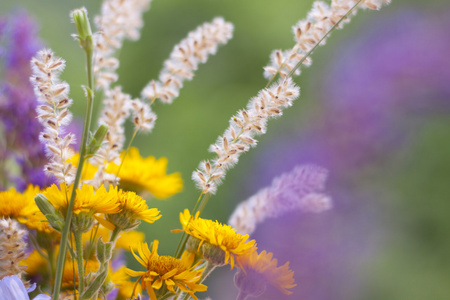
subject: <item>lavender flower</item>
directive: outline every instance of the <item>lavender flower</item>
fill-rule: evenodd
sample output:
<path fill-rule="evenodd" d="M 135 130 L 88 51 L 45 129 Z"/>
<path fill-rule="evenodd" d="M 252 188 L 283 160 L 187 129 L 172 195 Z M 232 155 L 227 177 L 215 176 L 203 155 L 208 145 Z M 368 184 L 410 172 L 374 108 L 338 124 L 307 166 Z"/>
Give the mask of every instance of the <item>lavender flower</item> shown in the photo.
<path fill-rule="evenodd" d="M 0 184 L 0 189 L 5 189 L 14 182 L 19 191 L 25 189 L 28 184 L 34 184 L 43 187 L 53 183 L 43 175 L 42 167 L 46 160 L 44 149 L 38 138 L 41 126 L 37 120 L 35 109 L 37 104 L 29 81 L 30 71 L 29 61 L 41 46 L 41 42 L 37 39 L 37 24 L 23 11 L 15 11 L 8 17 L 4 19 L 0 28 L 0 59 L 3 66 L 2 75 L 0 83 L 0 130 L 3 137 L 3 142 L 0 146 L 0 177 L 4 179 Z M 16 165 L 18 170 L 17 174 L 11 174 L 11 164 Z"/>
<path fill-rule="evenodd" d="M 380 201 L 355 185 L 355 180 L 363 167 L 373 166 L 395 150 L 405 146 L 414 133 L 405 126 L 405 119 L 410 124 L 434 113 L 449 112 L 450 83 L 450 61 L 448 57 L 450 38 L 446 32 L 450 25 L 449 11 L 431 14 L 422 11 L 402 10 L 402 11 L 368 25 L 350 40 L 344 41 L 330 59 L 331 65 L 322 73 L 326 74 L 320 99 L 324 111 L 305 127 L 297 130 L 295 141 L 278 139 L 273 147 L 263 150 L 251 175 L 249 185 L 257 186 L 289 168 L 294 164 L 315 163 L 326 167 L 334 175 L 330 179 L 329 191 L 333 196 L 334 209 L 324 216 L 289 214 L 284 217 L 260 225 L 254 235 L 260 246 L 271 250 L 277 256 L 289 261 L 297 280 L 302 285 L 294 291 L 297 298 L 314 300 L 359 298 L 357 288 L 362 280 L 358 273 L 358 263 L 377 254 L 380 228 L 375 206 Z M 277 293 L 268 291 L 267 299 L 280 299 Z"/>
<path fill-rule="evenodd" d="M 257 224 L 263 222 L 265 219 L 279 217 L 291 211 L 300 210 L 306 212 L 321 212 L 331 208 L 331 199 L 326 195 L 320 193 L 324 188 L 328 172 L 324 169 L 320 167 L 309 165 L 295 167 L 291 172 L 283 174 L 273 180 L 271 186 L 265 188 L 259 191 L 247 200 L 239 204 L 230 218 L 229 224 L 241 234 L 252 234 L 256 228 Z"/>

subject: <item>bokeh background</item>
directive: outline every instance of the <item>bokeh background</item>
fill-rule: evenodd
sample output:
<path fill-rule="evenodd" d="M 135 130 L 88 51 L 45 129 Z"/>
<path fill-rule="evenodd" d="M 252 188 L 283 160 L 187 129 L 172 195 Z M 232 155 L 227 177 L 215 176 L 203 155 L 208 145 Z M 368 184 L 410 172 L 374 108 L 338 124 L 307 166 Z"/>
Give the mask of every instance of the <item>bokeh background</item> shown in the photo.
<path fill-rule="evenodd" d="M 209 203 L 202 216 L 226 222 L 236 205 L 270 183 L 273 177 L 290 170 L 295 164 L 316 163 L 330 170 L 327 192 L 334 198 L 334 209 L 321 214 L 290 213 L 283 218 L 265 222 L 254 232 L 260 248 L 273 252 L 282 264 L 290 260 L 298 285 L 291 296 L 284 296 L 270 288 L 260 299 L 350 300 L 355 299 L 450 299 L 450 103 L 450 3 L 446 0 L 393 0 L 392 4 L 378 12 L 362 10 L 344 30 L 334 32 L 325 47 L 320 48 L 313 54 L 313 65 L 294 80 L 301 86 L 301 96 L 282 118 L 270 122 L 268 133 L 260 138 L 259 146 L 241 157 L 239 164 L 229 172 L 226 181 Z M 126 92 L 136 97 L 148 81 L 157 77 L 164 61 L 173 48 L 189 31 L 219 15 L 235 24 L 234 38 L 196 72 L 194 80 L 186 84 L 172 105 L 155 104 L 154 109 L 158 116 L 155 129 L 150 135 L 139 135 L 135 143 L 143 155 L 166 156 L 169 160 L 169 172 L 181 171 L 185 183 L 183 192 L 165 201 L 152 200 L 149 204 L 162 210 L 163 218 L 154 224 L 139 227 L 146 232 L 148 241 L 160 240 L 160 254 L 173 254 L 180 237 L 170 229 L 180 228 L 177 215 L 185 208 L 192 208 L 199 194 L 189 176 L 200 161 L 211 156 L 206 149 L 227 126 L 229 118 L 265 85 L 262 70 L 272 49 L 286 49 L 294 45 L 290 27 L 304 17 L 311 6 L 312 0 L 245 1 L 155 0 L 147 13 L 141 39 L 136 42 L 126 42 L 120 54 L 120 83 Z M 38 23 L 40 39 L 68 62 L 62 77 L 71 85 L 74 113 L 81 118 L 85 103 L 81 85 L 86 83 L 83 53 L 71 36 L 75 29 L 69 18 L 70 10 L 85 5 L 92 17 L 99 11 L 100 1 L 4 0 L 0 3 L 0 15 L 6 15 L 15 10 L 26 9 Z M 233 286 L 233 271 L 224 268 L 209 278 L 207 294 L 216 300 L 234 299 L 237 293 Z"/>

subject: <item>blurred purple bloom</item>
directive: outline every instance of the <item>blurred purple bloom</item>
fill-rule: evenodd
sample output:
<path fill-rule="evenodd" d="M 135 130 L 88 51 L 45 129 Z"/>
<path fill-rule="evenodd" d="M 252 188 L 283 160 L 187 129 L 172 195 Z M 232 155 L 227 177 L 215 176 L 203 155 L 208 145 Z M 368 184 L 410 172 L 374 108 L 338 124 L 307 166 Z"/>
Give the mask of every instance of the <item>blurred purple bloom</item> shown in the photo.
<path fill-rule="evenodd" d="M 281 263 L 288 261 L 295 274 L 297 284 L 292 297 L 286 297 L 275 290 L 269 290 L 259 299 L 291 299 L 325 300 L 355 299 L 363 279 L 358 275 L 360 264 L 376 253 L 380 236 L 375 197 L 365 194 L 363 186 L 356 186 L 360 172 L 363 168 L 377 164 L 394 150 L 404 146 L 424 117 L 450 112 L 450 60 L 448 54 L 450 47 L 450 15 L 449 10 L 432 14 L 422 11 L 414 11 L 403 8 L 401 12 L 394 13 L 361 29 L 360 35 L 354 35 L 335 50 L 324 80 L 321 84 L 322 112 L 298 131 L 296 139 L 287 140 L 280 138 L 272 144 L 278 147 L 264 149 L 249 178 L 249 185 L 256 189 L 270 181 L 275 175 L 290 169 L 292 165 L 310 163 L 321 165 L 330 170 L 329 191 L 333 198 L 334 209 L 324 214 L 310 215 L 292 213 L 259 225 L 254 237 L 258 242 L 258 248 L 271 250 Z"/>
<path fill-rule="evenodd" d="M 305 212 L 321 212 L 331 208 L 331 200 L 329 196 L 322 193 L 325 187 L 325 184 L 328 173 L 327 169 L 312 165 L 297 166 L 288 173 L 284 173 L 273 180 L 271 185 L 260 190 L 248 199 L 239 204 L 230 218 L 228 224 L 234 228 L 241 234 L 252 234 L 258 224 L 269 218 L 276 218 L 293 211 L 298 210 Z"/>
<path fill-rule="evenodd" d="M 20 190 L 24 190 L 29 183 L 43 187 L 53 183 L 43 174 L 42 167 L 46 160 L 44 149 L 39 140 L 39 134 L 42 128 L 37 119 L 35 110 L 37 103 L 35 99 L 32 87 L 29 81 L 30 71 L 30 59 L 40 48 L 41 44 L 37 37 L 38 27 L 35 21 L 31 19 L 25 11 L 15 11 L 2 20 L 0 27 L 0 57 L 3 68 L 0 86 L 0 129 L 4 137 L 0 149 L 0 161 L 3 166 L 1 171 L 3 179 L 14 182 L 16 187 Z M 8 160 L 15 161 L 20 170 L 16 178 L 10 172 L 9 167 L 4 166 Z"/>

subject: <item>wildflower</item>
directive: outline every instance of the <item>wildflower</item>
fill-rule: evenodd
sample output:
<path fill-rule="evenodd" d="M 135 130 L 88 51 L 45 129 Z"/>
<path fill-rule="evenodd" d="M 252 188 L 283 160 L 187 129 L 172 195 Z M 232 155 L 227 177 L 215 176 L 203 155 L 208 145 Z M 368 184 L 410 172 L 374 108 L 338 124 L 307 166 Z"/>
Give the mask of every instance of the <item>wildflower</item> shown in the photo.
<path fill-rule="evenodd" d="M 40 232 L 48 234 L 55 234 L 56 232 L 50 225 L 47 220 L 43 213 L 41 212 L 36 204 L 35 199 L 36 195 L 42 191 L 39 187 L 29 185 L 22 195 L 27 199 L 28 205 L 21 210 L 20 215 L 17 219 L 19 222 L 27 226 L 27 228 Z"/>
<path fill-rule="evenodd" d="M 140 36 L 139 30 L 143 25 L 142 15 L 150 6 L 150 0 L 130 0 L 126 1 L 116 0 L 107 0 L 103 2 L 100 15 L 95 17 L 95 23 L 100 32 L 95 38 L 96 54 L 95 56 L 94 71 L 96 75 L 96 89 L 109 90 L 110 84 L 116 81 L 118 78 L 116 71 L 119 65 L 118 59 L 114 57 L 115 52 L 122 47 L 124 39 L 138 40 Z"/>
<path fill-rule="evenodd" d="M 106 167 L 111 163 L 120 164 L 120 152 L 123 148 L 125 140 L 124 127 L 124 123 L 130 114 L 131 104 L 131 97 L 128 95 L 122 92 L 121 87 L 114 87 L 116 88 L 106 90 L 103 100 L 103 110 L 98 124 L 108 126 L 108 132 L 105 138 L 104 143 L 100 148 L 96 155 L 90 160 L 92 164 L 99 167 L 95 175 L 94 185 L 97 186 L 110 183 L 115 184 L 115 174 L 106 173 Z"/>
<path fill-rule="evenodd" d="M 120 188 L 127 190 L 131 190 L 140 193 L 144 191 L 149 191 L 156 199 L 163 199 L 171 196 L 181 191 L 182 187 L 182 181 L 180 173 L 167 174 L 166 172 L 168 160 L 165 157 L 158 159 L 152 156 L 145 158 L 141 157 L 137 148 L 131 148 L 127 156 L 123 152 L 121 158 L 124 161 L 119 173 L 120 181 Z M 111 164 L 107 169 L 108 172 L 116 174 L 119 172 L 119 166 L 115 164 Z"/>
<path fill-rule="evenodd" d="M 222 18 L 216 18 L 210 23 L 205 23 L 193 31 L 189 33 L 187 37 L 174 47 L 169 59 L 164 62 L 164 67 L 159 76 L 159 80 L 150 82 L 142 91 L 142 97 L 153 101 L 158 98 L 165 103 L 170 103 L 179 95 L 179 91 L 183 85 L 183 81 L 192 79 L 194 75 L 193 71 L 197 69 L 199 64 L 207 61 L 209 55 L 215 55 L 218 45 L 227 43 L 232 36 L 233 30 L 233 25 L 227 22 Z"/>
<path fill-rule="evenodd" d="M 38 38 L 38 26 L 27 12 L 19 10 L 14 10 L 1 21 L 5 22 L 0 27 L 0 64 L 3 68 L 0 77 L 0 132 L 3 142 L 0 148 L 0 160 L 13 165 L 0 169 L 0 176 L 1 180 L 0 189 L 6 189 L 13 183 L 18 191 L 23 191 L 29 184 L 38 185 L 42 187 L 51 185 L 52 181 L 44 176 L 42 168 L 46 161 L 45 152 L 39 140 L 39 134 L 43 128 L 36 118 L 36 110 L 37 103 L 29 79 L 31 72 L 29 61 L 41 47 L 41 43 Z"/>
<path fill-rule="evenodd" d="M 50 275 L 49 272 L 49 268 L 48 270 L 49 263 L 38 251 L 34 250 L 28 255 L 28 257 L 22 260 L 20 264 L 26 267 L 26 274 L 32 278 L 35 277 L 39 275 L 40 277 L 45 278 Z M 45 250 L 41 249 L 43 252 L 47 254 Z"/>
<path fill-rule="evenodd" d="M 133 257 L 147 270 L 143 271 L 134 271 L 127 268 L 127 273 L 133 277 L 139 277 L 138 282 L 141 281 L 142 288 L 147 291 L 152 300 L 156 300 L 159 293 L 166 293 L 167 290 L 176 294 L 175 288 L 178 288 L 182 291 L 189 294 L 192 298 L 197 299 L 194 293 L 199 292 L 206 291 L 206 286 L 197 282 L 201 279 L 202 270 L 192 270 L 197 266 L 193 264 L 195 254 L 184 252 L 180 260 L 170 256 L 158 256 L 157 251 L 159 242 L 155 240 L 152 245 L 152 250 L 149 249 L 147 243 L 142 244 L 138 251 L 139 256 L 132 251 Z"/>
<path fill-rule="evenodd" d="M 152 223 L 160 218 L 159 212 L 156 208 L 149 209 L 146 203 L 146 200 L 136 194 L 137 193 L 126 191 L 120 190 L 117 187 L 114 189 L 109 190 L 115 194 L 116 202 L 120 211 L 119 213 L 109 214 L 106 215 L 106 220 L 114 225 L 120 229 L 125 231 L 130 230 L 136 227 L 140 224 L 140 220 L 144 221 L 148 223 Z"/>
<path fill-rule="evenodd" d="M 22 211 L 34 200 L 27 197 L 21 193 L 17 192 L 15 188 L 12 188 L 7 191 L 0 192 L 0 217 L 5 217 L 16 218 L 22 215 Z"/>
<path fill-rule="evenodd" d="M 141 285 L 136 285 L 136 283 L 131 281 L 129 276 L 126 272 L 126 267 L 121 267 L 121 268 L 111 274 L 111 280 L 118 288 L 118 294 L 120 295 L 121 299 L 129 299 L 130 297 L 133 293 L 134 288 L 136 287 L 135 294 L 139 294 L 143 291 Z M 137 247 L 136 250 L 138 249 Z"/>
<path fill-rule="evenodd" d="M 305 65 L 311 65 L 312 61 L 309 57 L 305 59 L 306 54 L 319 44 L 324 46 L 326 39 L 326 35 L 342 18 L 342 20 L 337 28 L 342 28 L 344 24 L 350 22 L 352 16 L 357 12 L 355 11 L 343 18 L 350 9 L 358 4 L 358 0 L 333 0 L 331 6 L 322 1 L 315 1 L 311 10 L 308 14 L 306 20 L 299 21 L 292 29 L 296 43 L 293 48 L 285 51 L 279 50 L 273 51 L 270 57 L 271 63 L 264 68 L 264 77 L 269 79 L 279 73 L 283 79 L 289 74 L 303 58 Z M 359 6 L 359 8 L 379 9 L 383 3 L 389 4 L 390 0 L 365 0 Z M 300 71 L 298 68 L 294 74 L 300 76 Z"/>
<path fill-rule="evenodd" d="M 256 243 L 254 240 L 248 241 L 249 236 L 236 233 L 235 229 L 230 227 L 229 225 L 223 225 L 216 221 L 214 222 L 210 220 L 199 218 L 198 214 L 194 217 L 191 216 L 189 210 L 185 209 L 184 213 L 180 213 L 180 221 L 183 227 L 184 232 L 194 238 L 199 240 L 200 242 L 198 247 L 202 249 L 202 253 L 204 257 L 213 263 L 227 264 L 230 263 L 232 269 L 235 263 L 235 257 L 253 251 Z M 221 262 L 216 258 L 222 258 Z"/>
<path fill-rule="evenodd" d="M 103 185 L 95 193 L 93 187 L 89 185 L 84 185 L 76 190 L 76 194 L 73 211 L 74 217 L 72 224 L 74 230 L 78 230 L 84 232 L 88 231 L 92 226 L 94 221 L 93 218 L 95 214 L 100 213 L 106 214 L 113 213 L 117 213 L 119 210 L 115 192 L 107 192 Z M 43 195 L 49 200 L 56 210 L 61 210 L 65 216 L 69 202 L 70 196 L 72 192 L 73 186 L 68 187 L 62 182 L 59 189 L 56 185 L 53 185 L 44 191 Z"/>
<path fill-rule="evenodd" d="M 226 130 L 223 136 L 219 136 L 216 143 L 211 145 L 209 151 L 217 153 L 217 158 L 212 161 L 205 161 L 200 163 L 199 169 L 192 174 L 192 178 L 203 192 L 214 194 L 218 186 L 225 175 L 226 171 L 236 164 L 241 154 L 247 151 L 252 147 L 256 145 L 255 135 L 265 133 L 266 131 L 266 125 L 269 119 L 281 115 L 283 108 L 291 106 L 299 94 L 299 89 L 293 82 L 291 78 L 286 78 L 273 85 L 266 89 L 261 90 L 256 97 L 252 98 L 249 102 L 246 109 L 239 111 L 230 121 L 230 125 Z"/>
<path fill-rule="evenodd" d="M 57 56 L 49 49 L 45 49 L 38 52 L 36 56 L 31 61 L 33 73 L 30 79 L 34 87 L 35 94 L 38 100 L 42 104 L 37 107 L 38 119 L 44 127 L 44 129 L 40 136 L 41 141 L 46 145 L 47 154 L 50 159 L 50 163 L 45 166 L 45 171 L 54 176 L 61 182 L 68 184 L 73 182 L 75 174 L 75 168 L 67 161 L 73 154 L 70 145 L 74 143 L 75 136 L 71 133 L 63 135 L 64 127 L 68 125 L 72 119 L 72 115 L 68 109 L 72 102 L 68 97 L 69 91 L 69 85 L 65 82 L 60 82 L 58 77 L 65 67 L 65 61 Z"/>
<path fill-rule="evenodd" d="M 295 167 L 291 172 L 283 174 L 272 181 L 272 185 L 261 190 L 247 200 L 241 203 L 235 210 L 230 218 L 229 224 L 243 234 L 250 234 L 254 232 L 257 224 L 263 222 L 265 219 L 278 217 L 288 212 L 295 210 L 301 210 L 305 212 L 320 212 L 331 208 L 331 201 L 329 197 L 318 192 L 323 191 L 328 172 L 324 169 L 316 166 L 305 165 Z"/>
<path fill-rule="evenodd" d="M 26 244 L 23 239 L 26 232 L 19 227 L 19 224 L 16 220 L 4 219 L 0 219 L 0 279 L 6 276 L 16 275 L 20 278 L 25 269 L 26 268 L 19 263 L 25 258 L 25 252 Z"/>
<path fill-rule="evenodd" d="M 19 300 L 31 300 L 27 293 L 34 290 L 36 286 L 34 284 L 31 288 L 26 289 L 22 281 L 16 276 L 7 276 L 0 280 L 0 300 L 8 300 L 12 299 Z M 33 300 L 50 300 L 51 298 L 49 295 L 41 294 L 33 298 Z"/>
<path fill-rule="evenodd" d="M 235 284 L 240 290 L 240 294 L 256 297 L 262 294 L 265 290 L 266 283 L 270 284 L 282 292 L 287 295 L 292 294 L 292 291 L 288 290 L 296 286 L 293 276 L 294 272 L 289 269 L 289 262 L 277 268 L 277 259 L 273 259 L 273 254 L 263 251 L 258 254 L 257 251 L 253 251 L 253 252 L 243 255 L 237 257 L 238 263 L 242 269 L 235 274 Z M 241 297 L 240 299 L 245 299 L 245 297 Z"/>

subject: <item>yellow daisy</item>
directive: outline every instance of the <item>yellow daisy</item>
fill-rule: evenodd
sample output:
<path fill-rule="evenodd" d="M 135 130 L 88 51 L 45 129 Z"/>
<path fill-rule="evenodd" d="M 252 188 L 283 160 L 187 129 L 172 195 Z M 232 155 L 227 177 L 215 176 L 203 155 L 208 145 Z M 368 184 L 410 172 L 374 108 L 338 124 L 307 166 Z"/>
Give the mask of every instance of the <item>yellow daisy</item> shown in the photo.
<path fill-rule="evenodd" d="M 25 224 L 28 228 L 43 232 L 50 233 L 55 232 L 48 223 L 44 215 L 41 213 L 34 200 L 35 196 L 40 192 L 40 187 L 29 185 L 23 193 L 18 192 L 13 188 L 7 191 L 0 192 L 0 218 L 10 217 L 15 219 L 21 223 Z"/>
<path fill-rule="evenodd" d="M 48 269 L 49 271 L 49 262 L 40 254 L 35 250 L 33 250 L 29 255 L 29 256 L 21 261 L 20 264 L 23 265 L 27 266 L 26 272 L 29 276 L 33 277 L 34 276 L 39 275 L 44 278 L 46 278 L 49 274 Z"/>
<path fill-rule="evenodd" d="M 250 236 L 236 233 L 235 229 L 228 225 L 215 221 L 199 218 L 199 213 L 197 213 L 195 217 L 192 217 L 188 209 L 185 209 L 184 213 L 180 213 L 180 221 L 183 227 L 183 231 L 187 234 L 199 240 L 198 250 L 200 248 L 205 259 L 213 263 L 217 264 L 217 258 L 222 260 L 224 264 L 230 263 L 232 269 L 235 263 L 235 256 L 243 255 L 253 251 L 256 243 L 255 240 L 247 241 Z M 222 259 L 219 252 L 222 252 Z M 178 230 L 173 231 L 177 232 Z"/>
<path fill-rule="evenodd" d="M 259 254 L 255 251 L 251 252 L 251 253 L 237 257 L 238 264 L 244 269 L 237 273 L 235 279 L 236 284 L 241 290 L 246 289 L 262 283 L 265 288 L 265 283 L 268 283 L 287 295 L 292 294 L 289 290 L 296 286 L 293 276 L 294 276 L 294 272 L 289 267 L 289 262 L 279 267 L 277 265 L 277 259 L 273 259 L 273 254 L 269 252 L 263 251 Z"/>
<path fill-rule="evenodd" d="M 34 199 L 37 194 L 41 192 L 40 188 L 37 186 L 32 186 L 30 185 L 22 195 L 27 199 L 28 205 L 24 208 L 22 210 L 19 217 L 16 219 L 20 222 L 24 224 L 30 229 L 32 229 L 49 234 L 58 234 L 50 225 L 47 220 L 43 213 L 41 212 L 36 204 Z"/>
<path fill-rule="evenodd" d="M 113 189 L 110 189 L 110 192 L 115 194 L 115 198 L 117 202 L 120 212 L 115 214 L 108 214 L 105 219 L 122 230 L 129 230 L 135 228 L 140 222 L 139 220 L 146 221 L 144 222 L 152 223 L 160 218 L 161 216 L 156 208 L 149 209 L 145 199 L 139 196 L 135 192 L 119 190 L 117 187 Z"/>
<path fill-rule="evenodd" d="M 91 214 L 102 213 L 107 214 L 119 212 L 118 204 L 115 197 L 115 193 L 107 192 L 103 185 L 94 192 L 93 186 L 87 185 L 83 185 L 81 189 L 76 189 L 76 196 L 74 206 L 73 213 L 77 215 L 83 212 Z M 65 214 L 69 202 L 73 187 L 73 185 L 67 188 L 64 183 L 61 183 L 59 189 L 55 184 L 48 188 L 43 192 L 44 196 L 48 199 L 57 210 L 61 209 Z"/>
<path fill-rule="evenodd" d="M 124 157 L 124 151 L 121 156 L 123 163 L 119 174 L 121 188 L 128 190 L 134 191 L 140 194 L 144 191 L 149 191 L 156 199 L 164 199 L 173 195 L 181 191 L 183 184 L 180 173 L 166 174 L 168 160 L 164 157 L 157 159 L 152 156 L 145 158 L 141 157 L 137 148 L 131 148 L 126 157 Z M 107 171 L 108 173 L 117 174 L 119 171 L 119 166 L 113 163 L 108 166 Z"/>
<path fill-rule="evenodd" d="M 7 191 L 0 192 L 0 218 L 5 218 L 9 217 L 14 219 L 21 216 L 22 210 L 30 204 L 35 199 L 31 199 L 18 192 L 13 188 L 12 188 Z"/>
<path fill-rule="evenodd" d="M 160 256 L 157 254 L 158 242 L 156 239 L 153 243 L 151 252 L 146 242 L 138 250 L 139 256 L 132 251 L 133 255 L 140 264 L 146 268 L 146 271 L 135 271 L 128 269 L 126 270 L 129 275 L 135 277 L 139 277 L 138 282 L 141 281 L 142 288 L 147 291 L 152 300 L 157 300 L 156 292 L 164 294 L 165 288 L 172 293 L 176 293 L 175 288 L 178 288 L 182 291 L 189 294 L 193 298 L 197 300 L 197 298 L 193 293 L 206 291 L 207 287 L 202 284 L 198 284 L 203 270 L 192 270 L 198 265 L 193 265 L 195 255 L 186 251 L 179 260 L 170 256 Z"/>

